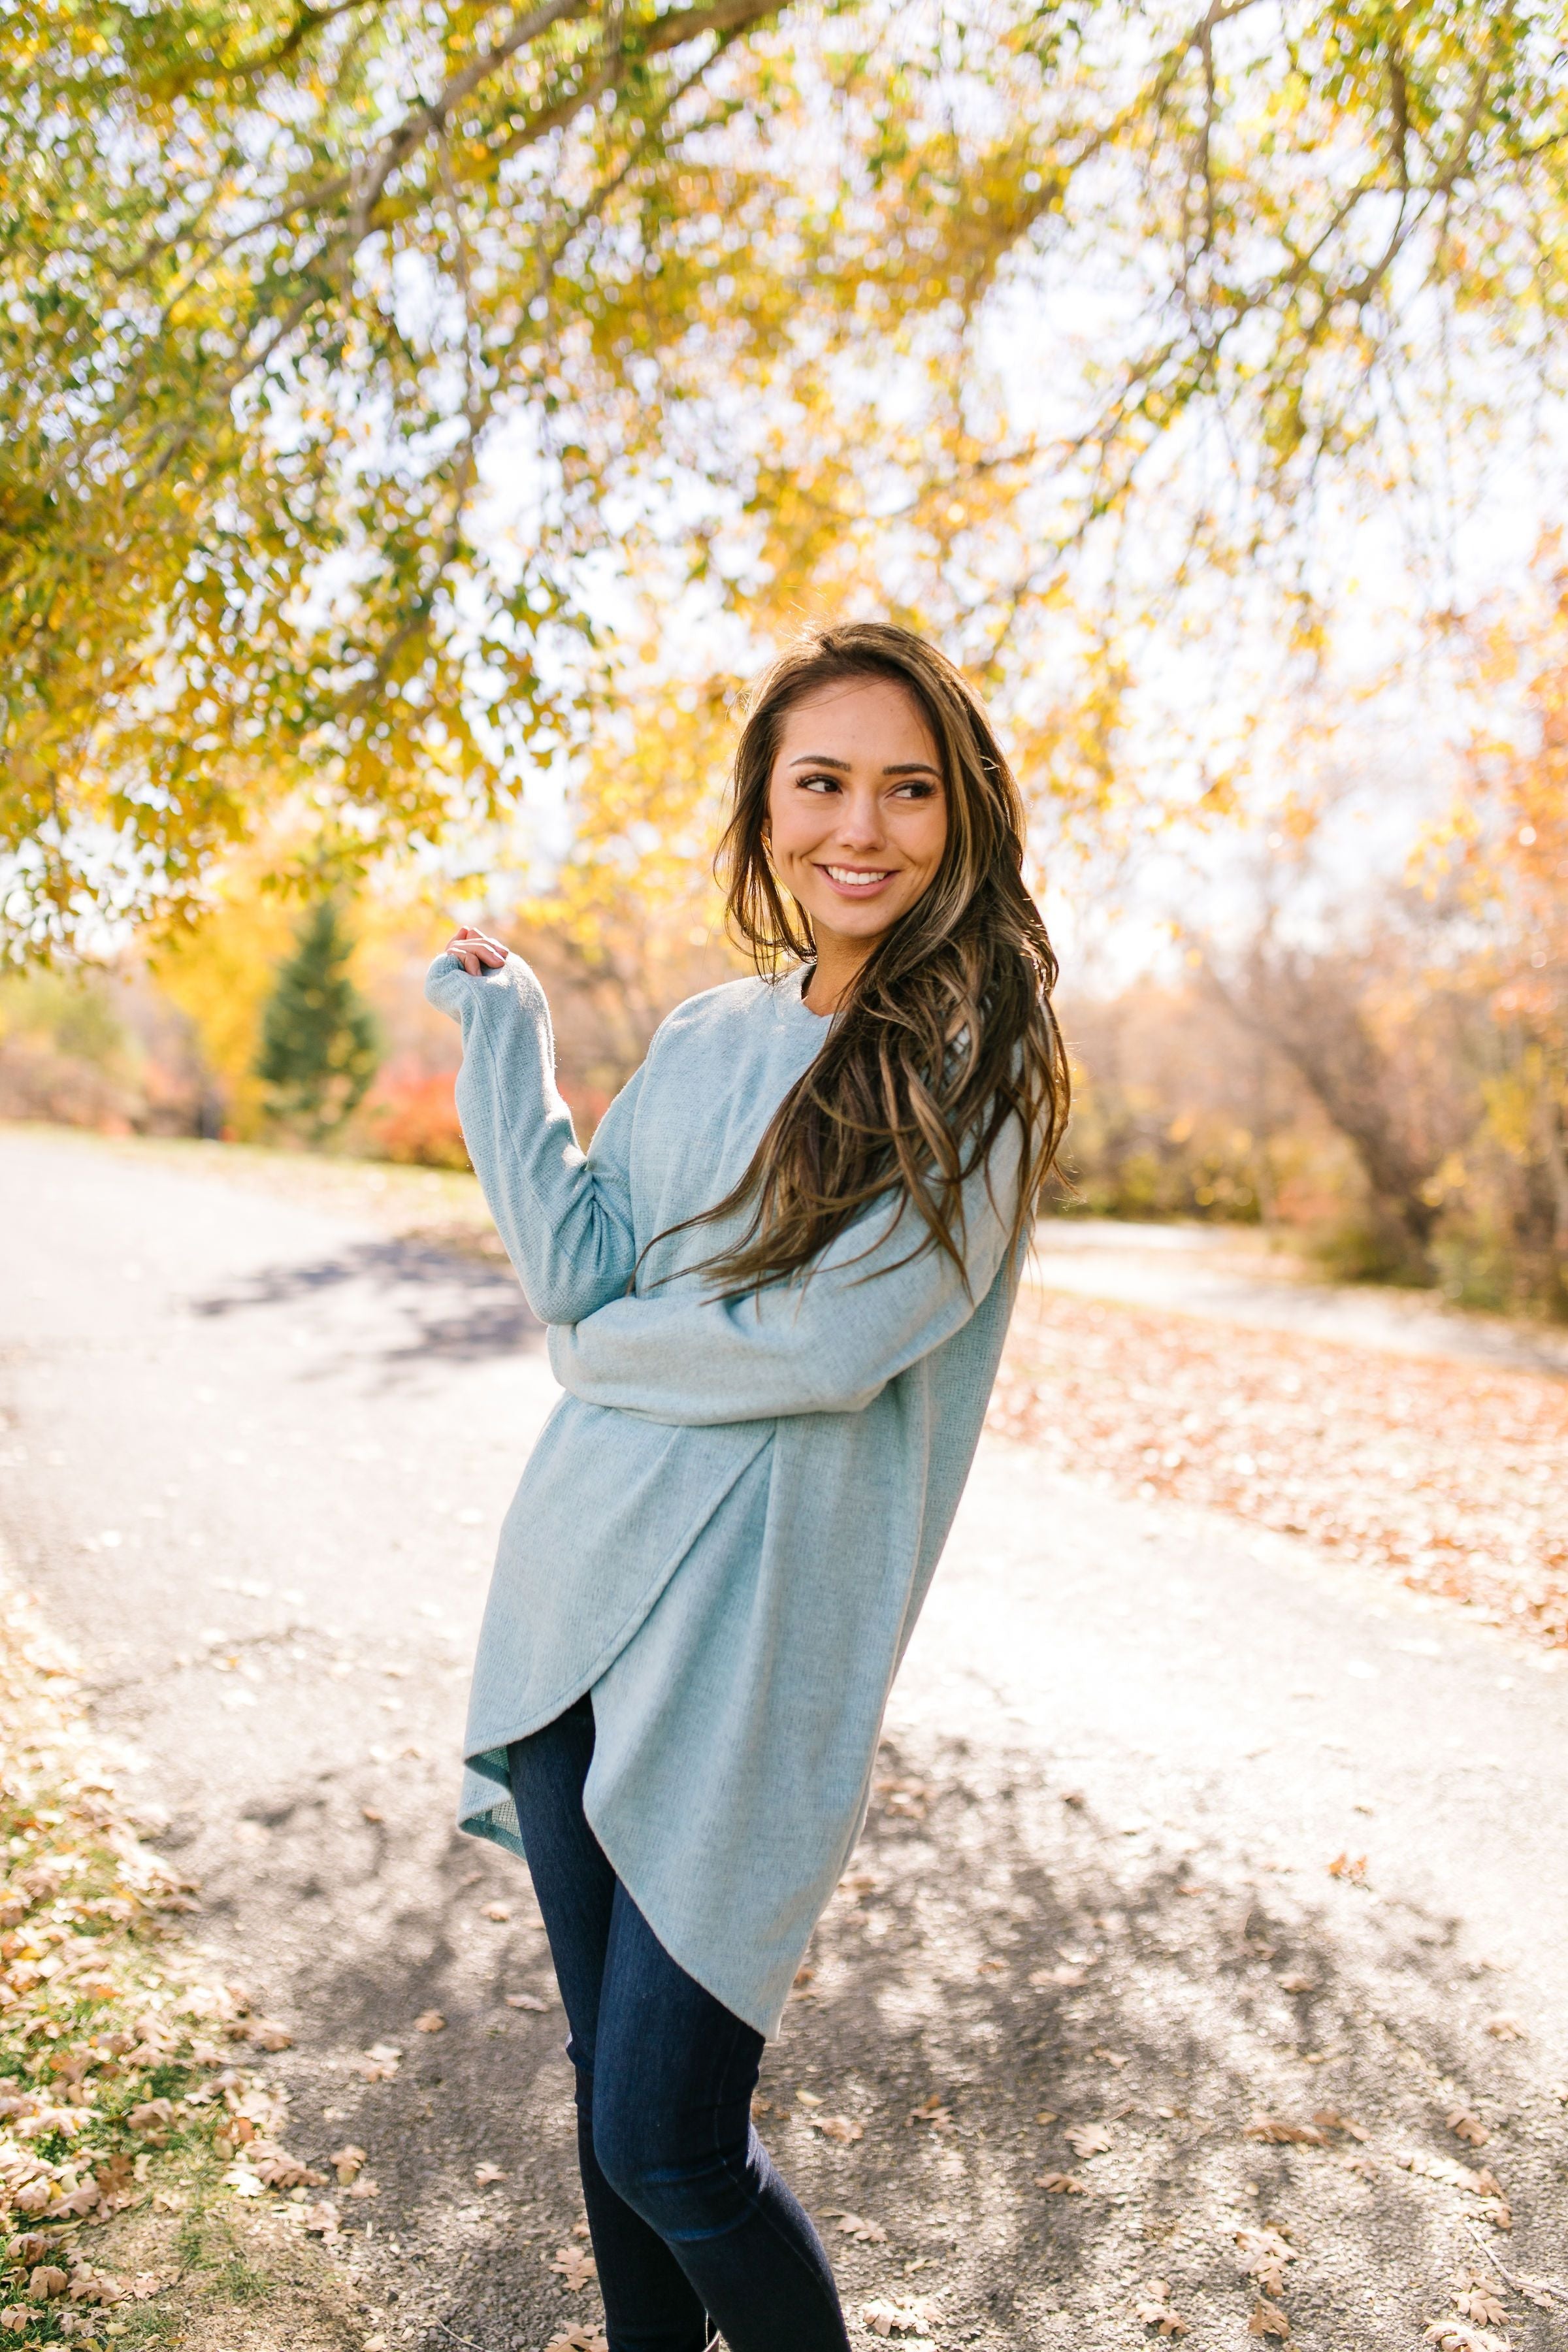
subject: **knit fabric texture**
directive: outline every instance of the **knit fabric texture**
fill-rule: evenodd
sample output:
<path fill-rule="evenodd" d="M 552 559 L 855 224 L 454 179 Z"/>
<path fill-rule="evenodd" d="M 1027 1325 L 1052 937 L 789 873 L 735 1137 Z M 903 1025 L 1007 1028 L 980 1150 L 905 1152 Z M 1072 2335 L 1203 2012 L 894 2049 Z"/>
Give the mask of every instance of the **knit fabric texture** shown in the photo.
<path fill-rule="evenodd" d="M 426 993 L 462 1025 L 464 1056 L 456 1096 L 470 1158 L 565 1392 L 540 1434 L 503 1525 L 473 1674 L 459 1824 L 521 1853 L 504 1751 L 591 1689 L 597 1731 L 584 1811 L 616 1872 L 672 1958 L 732 2012 L 772 2037 L 816 1921 L 841 1874 L 862 1824 L 886 1699 L 954 1515 L 977 1441 L 1017 1281 L 1009 1239 L 1018 1144 L 1011 1125 L 964 1188 L 963 1275 L 896 1199 L 865 1214 L 818 1257 L 807 1277 L 726 1300 L 700 1267 L 739 1227 L 685 1224 L 736 1185 L 780 1101 L 820 1050 L 831 1025 L 802 1002 L 803 973 L 721 985 L 673 1012 L 584 1153 L 556 1083 L 549 1009 L 536 976 L 518 957 L 475 979 L 445 954 L 430 969 Z"/>

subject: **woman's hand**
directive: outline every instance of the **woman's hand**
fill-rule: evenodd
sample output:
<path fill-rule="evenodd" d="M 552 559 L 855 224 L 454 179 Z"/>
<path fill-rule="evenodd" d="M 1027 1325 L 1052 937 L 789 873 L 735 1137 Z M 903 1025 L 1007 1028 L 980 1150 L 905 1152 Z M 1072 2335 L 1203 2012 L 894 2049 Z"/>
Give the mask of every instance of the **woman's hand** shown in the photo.
<path fill-rule="evenodd" d="M 482 969 L 498 967 L 506 961 L 509 951 L 505 947 L 477 929 L 466 926 L 459 929 L 447 945 L 446 952 L 458 960 L 469 976 L 479 976 Z"/>

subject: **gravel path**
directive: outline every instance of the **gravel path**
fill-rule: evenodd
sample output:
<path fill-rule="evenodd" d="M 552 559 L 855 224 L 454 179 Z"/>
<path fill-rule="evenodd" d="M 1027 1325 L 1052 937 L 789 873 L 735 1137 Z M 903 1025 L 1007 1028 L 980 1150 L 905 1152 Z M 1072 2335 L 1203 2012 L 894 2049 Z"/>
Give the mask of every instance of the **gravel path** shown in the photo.
<path fill-rule="evenodd" d="M 1561 1829 L 1568 1689 L 1552 1654 L 1235 1517 L 1110 1492 L 991 1437 L 890 1708 L 879 1802 L 764 2074 L 763 2128 L 830 2234 L 852 2312 L 940 2346 L 1119 2347 L 1159 2339 L 1163 2313 L 1192 2347 L 1238 2347 L 1253 2334 L 1327 2352 L 1415 2346 L 1437 2321 L 1542 2352 L 1568 2327 L 1568 1883 Z M 524 1873 L 449 1828 L 467 1666 L 496 1527 L 553 1391 L 537 1334 L 504 1270 L 388 1234 L 384 1223 L 186 1168 L 178 1156 L 15 1129 L 1 1136 L 0 1538 L 84 1659 L 100 1723 L 126 1748 L 129 1783 L 205 1892 L 196 1937 L 297 2039 L 269 2063 L 293 2096 L 292 2146 L 318 2160 L 345 2138 L 368 2149 L 380 2190 L 343 2236 L 387 2346 L 537 2352 L 575 2325 L 591 2344 L 597 2304 L 556 2257 L 578 2242 L 563 2024 Z M 358 2070 L 375 2043 L 402 2053 L 375 2082 Z"/>

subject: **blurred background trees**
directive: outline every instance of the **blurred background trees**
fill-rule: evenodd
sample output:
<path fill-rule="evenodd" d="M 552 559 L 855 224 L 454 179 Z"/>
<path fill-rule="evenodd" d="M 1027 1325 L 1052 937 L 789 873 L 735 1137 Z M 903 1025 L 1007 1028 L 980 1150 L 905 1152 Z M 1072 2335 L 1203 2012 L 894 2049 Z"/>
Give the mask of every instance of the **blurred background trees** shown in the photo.
<path fill-rule="evenodd" d="M 353 940 L 339 973 L 374 1006 L 385 1050 L 338 1144 L 458 1165 L 449 1034 L 418 999 L 419 967 L 456 910 L 510 929 L 546 977 L 571 1099 L 590 1127 L 671 1003 L 735 969 L 707 866 L 740 685 L 783 635 L 823 611 L 883 612 L 936 634 L 994 697 L 1031 795 L 1040 879 L 1068 953 L 1064 1007 L 1082 1069 L 1066 1210 L 1289 1223 L 1350 1272 L 1441 1283 L 1467 1299 L 1568 1312 L 1567 595 L 1559 559 L 1568 100 L 1557 16 L 1529 5 L 1025 6 L 1014 0 L 798 6 L 595 0 L 147 11 L 47 0 L 0 32 L 0 897 L 14 972 L 0 984 L 0 1112 L 259 1138 L 269 1123 L 266 1019 L 303 908 L 338 905 Z"/>
<path fill-rule="evenodd" d="M 300 922 L 293 953 L 281 964 L 263 1013 L 256 1076 L 266 1092 L 270 1118 L 282 1129 L 317 1149 L 342 1129 L 363 1099 L 382 1058 L 375 1018 L 349 972 L 350 946 L 337 900 L 327 896 L 316 900 Z"/>

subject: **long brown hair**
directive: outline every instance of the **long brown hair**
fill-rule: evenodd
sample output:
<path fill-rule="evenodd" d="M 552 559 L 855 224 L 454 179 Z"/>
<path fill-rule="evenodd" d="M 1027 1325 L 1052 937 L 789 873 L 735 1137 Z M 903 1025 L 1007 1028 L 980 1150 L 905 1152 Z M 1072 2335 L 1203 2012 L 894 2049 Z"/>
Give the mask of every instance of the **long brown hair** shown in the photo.
<path fill-rule="evenodd" d="M 878 677 L 903 687 L 923 716 L 938 749 L 947 797 L 948 832 L 942 860 L 925 892 L 877 943 L 839 1006 L 819 1054 L 779 1105 L 739 1185 L 696 1223 L 750 1212 L 738 1242 L 707 1265 L 729 1293 L 754 1289 L 805 1272 L 823 1249 L 876 1202 L 910 1204 L 926 1230 L 912 1252 L 936 1246 L 963 1272 L 963 1188 L 1012 1118 L 1021 1130 L 1011 1238 L 1016 1247 L 1029 1226 L 1065 1129 L 1070 1093 L 1066 1056 L 1050 1003 L 1058 968 L 1042 918 L 1024 882 L 1025 813 L 1018 787 L 975 692 L 943 654 L 900 626 L 854 623 L 811 633 L 780 657 L 755 686 L 734 759 L 731 813 L 719 854 L 731 922 L 765 976 L 816 954 L 805 910 L 780 887 L 768 855 L 769 788 L 784 714 L 805 697 L 844 680 Z"/>

